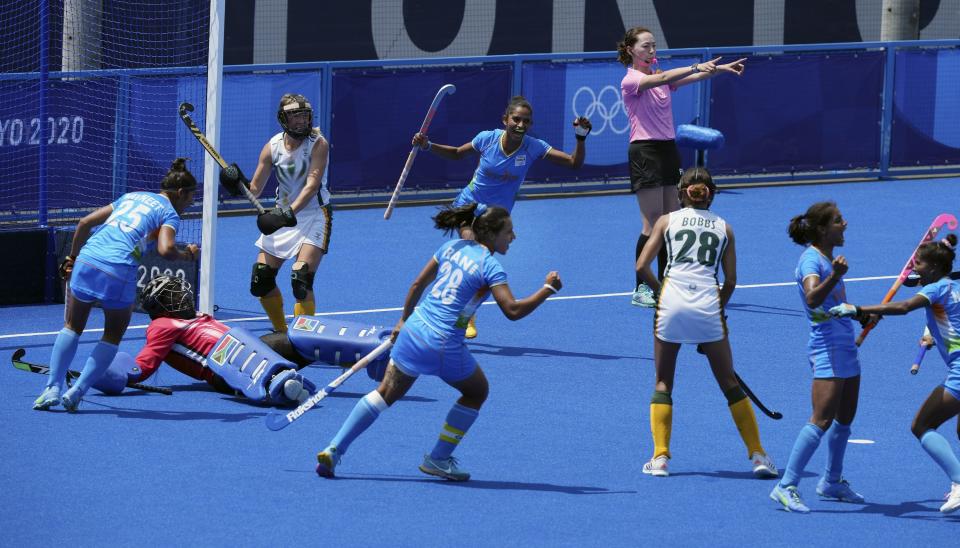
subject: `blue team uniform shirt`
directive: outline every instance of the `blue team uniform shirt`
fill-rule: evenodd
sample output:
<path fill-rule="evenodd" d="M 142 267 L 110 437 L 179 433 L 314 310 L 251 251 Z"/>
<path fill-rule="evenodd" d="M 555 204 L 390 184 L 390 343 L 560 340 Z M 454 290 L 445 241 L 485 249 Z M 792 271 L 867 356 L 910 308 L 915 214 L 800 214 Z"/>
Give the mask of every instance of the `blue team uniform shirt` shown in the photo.
<path fill-rule="evenodd" d="M 489 293 L 491 287 L 507 283 L 507 275 L 500 263 L 486 247 L 472 240 L 451 240 L 440 247 L 433 257 L 439 266 L 436 279 L 427 290 L 416 311 L 426 324 L 442 334 L 462 336 L 469 320 Z"/>
<path fill-rule="evenodd" d="M 123 195 L 112 203 L 113 211 L 109 218 L 85 243 L 77 259 L 92 263 L 102 270 L 120 275 L 125 275 L 137 266 L 142 243 L 147 236 L 165 224 L 178 231 L 180 219 L 178 214 L 167 197 L 161 194 L 149 192 L 131 192 Z"/>
<path fill-rule="evenodd" d="M 930 301 L 930 306 L 926 308 L 927 326 L 944 361 L 949 365 L 960 364 L 960 283 L 945 277 L 936 282 L 925 286 L 917 293 Z"/>
<path fill-rule="evenodd" d="M 813 246 L 808 246 L 801 255 L 795 273 L 795 279 L 810 327 L 810 336 L 808 342 L 808 349 L 811 366 L 816 378 L 845 377 L 859 375 L 859 365 L 855 342 L 853 322 L 850 318 L 832 318 L 827 311 L 832 307 L 846 302 L 845 286 L 842 279 L 837 283 L 820 306 L 815 309 L 808 308 L 802 281 L 809 276 L 816 275 L 823 281 L 833 273 L 831 260 L 826 257 Z"/>
<path fill-rule="evenodd" d="M 501 138 L 505 132 L 502 128 L 478 133 L 472 141 L 473 148 L 480 154 L 479 163 L 469 184 L 460 193 L 453 205 L 458 206 L 474 203 L 499 206 L 511 211 L 521 184 L 522 184 L 530 167 L 535 160 L 543 158 L 552 147 L 544 141 L 525 135 L 519 148 L 510 155 L 504 153 L 501 143 Z"/>
<path fill-rule="evenodd" d="M 489 293 L 490 288 L 507 282 L 506 273 L 487 248 L 471 240 L 452 240 L 441 246 L 432 259 L 438 262 L 437 277 L 427 290 L 419 305 L 404 324 L 391 352 L 391 361 L 404 373 L 411 376 L 434 375 L 451 384 L 472 376 L 478 365 L 464 342 L 464 332 L 470 318 Z"/>

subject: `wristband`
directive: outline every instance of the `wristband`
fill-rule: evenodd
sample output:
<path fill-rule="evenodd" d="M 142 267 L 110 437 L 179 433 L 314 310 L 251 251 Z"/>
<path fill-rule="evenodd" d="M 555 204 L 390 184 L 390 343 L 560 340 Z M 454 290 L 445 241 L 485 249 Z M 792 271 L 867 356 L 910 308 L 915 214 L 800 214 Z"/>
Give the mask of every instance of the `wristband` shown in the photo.
<path fill-rule="evenodd" d="M 690 66 L 690 69 L 694 72 L 692 73 L 697 73 L 701 72 L 698 65 L 700 65 L 698 63 L 694 63 L 694 64 Z"/>
<path fill-rule="evenodd" d="M 559 291 L 550 284 L 546 283 L 542 286 L 555 294 L 558 293 L 558 292 Z"/>
<path fill-rule="evenodd" d="M 586 135 L 584 135 L 576 134 L 575 137 L 577 141 L 585 141 L 586 139 Z"/>

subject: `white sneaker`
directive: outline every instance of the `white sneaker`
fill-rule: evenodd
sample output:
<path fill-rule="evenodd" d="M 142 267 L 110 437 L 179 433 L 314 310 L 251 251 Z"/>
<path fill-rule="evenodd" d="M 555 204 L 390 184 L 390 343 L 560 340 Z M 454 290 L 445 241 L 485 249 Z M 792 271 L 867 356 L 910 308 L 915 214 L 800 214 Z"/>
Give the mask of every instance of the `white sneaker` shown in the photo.
<path fill-rule="evenodd" d="M 945 503 L 940 508 L 941 513 L 951 513 L 959 509 L 960 509 L 960 483 L 952 483 L 951 489 L 948 497 Z"/>
<path fill-rule="evenodd" d="M 668 466 L 669 456 L 660 455 L 643 464 L 642 473 L 657 477 L 665 477 L 669 476 Z"/>
<path fill-rule="evenodd" d="M 766 478 L 766 479 L 779 477 L 779 473 L 778 470 L 768 455 L 763 454 L 759 452 L 754 452 L 751 456 L 752 470 L 754 475 L 759 478 Z"/>
<path fill-rule="evenodd" d="M 656 305 L 656 298 L 651 288 L 646 283 L 640 283 L 634 292 L 631 299 L 631 304 L 635 306 L 647 308 L 654 308 Z"/>

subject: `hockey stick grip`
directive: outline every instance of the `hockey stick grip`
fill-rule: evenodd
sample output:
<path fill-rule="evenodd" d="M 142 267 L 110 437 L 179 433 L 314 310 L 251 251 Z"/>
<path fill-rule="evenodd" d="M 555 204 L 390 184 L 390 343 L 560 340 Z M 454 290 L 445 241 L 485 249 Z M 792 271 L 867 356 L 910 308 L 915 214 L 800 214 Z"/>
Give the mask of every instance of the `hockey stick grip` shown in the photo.
<path fill-rule="evenodd" d="M 925 354 L 929 347 L 927 345 L 920 343 L 918 351 L 913 361 L 910 371 L 911 375 L 916 375 L 918 372 L 923 359 L 924 359 Z"/>

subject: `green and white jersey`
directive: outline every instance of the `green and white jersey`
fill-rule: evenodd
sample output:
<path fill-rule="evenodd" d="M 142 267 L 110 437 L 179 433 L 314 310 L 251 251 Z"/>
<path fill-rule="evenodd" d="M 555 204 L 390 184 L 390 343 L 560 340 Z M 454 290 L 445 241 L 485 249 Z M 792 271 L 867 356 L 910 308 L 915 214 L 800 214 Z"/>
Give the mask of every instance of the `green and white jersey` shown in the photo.
<path fill-rule="evenodd" d="M 314 146 L 321 136 L 319 129 L 315 128 L 313 132 L 301 142 L 300 146 L 293 150 L 287 150 L 284 145 L 283 132 L 276 134 L 270 141 L 273 169 L 278 181 L 276 197 L 278 206 L 289 207 L 297 198 L 305 185 L 310 166 L 311 153 Z M 317 200 L 309 202 L 301 212 L 316 212 L 322 205 L 329 204 L 330 196 L 327 184 L 327 170 L 325 169 L 321 179 L 321 185 L 317 195 Z"/>
<path fill-rule="evenodd" d="M 668 262 L 665 276 L 680 282 L 719 283 L 718 273 L 722 258 L 727 246 L 726 223 L 721 217 L 708 210 L 687 207 L 669 214 L 669 220 L 664 236 L 668 257 Z"/>

